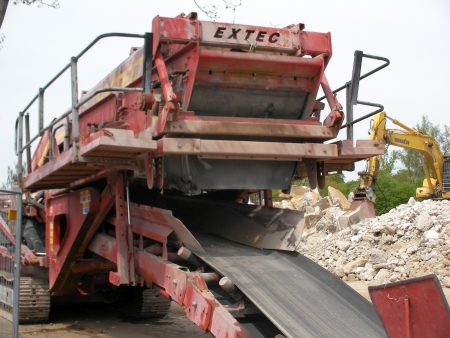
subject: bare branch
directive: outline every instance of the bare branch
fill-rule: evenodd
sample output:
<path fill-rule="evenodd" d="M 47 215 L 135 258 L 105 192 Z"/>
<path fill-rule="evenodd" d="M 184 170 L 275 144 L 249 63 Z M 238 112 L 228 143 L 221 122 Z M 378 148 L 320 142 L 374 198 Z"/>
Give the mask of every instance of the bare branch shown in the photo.
<path fill-rule="evenodd" d="M 215 5 L 201 5 L 196 1 L 198 0 L 193 0 L 196 6 L 211 19 L 215 20 L 219 18 L 219 7 Z M 222 1 L 225 5 L 225 9 L 229 9 L 235 12 L 237 7 L 241 6 L 242 5 L 241 0 L 237 3 L 231 2 L 233 1 L 222 0 Z"/>
<path fill-rule="evenodd" d="M 230 9 L 234 12 L 236 11 L 236 7 L 238 7 L 242 5 L 241 1 L 243 0 L 239 0 L 239 3 L 236 4 L 230 1 L 223 0 L 224 4 L 225 2 L 226 7 L 224 8 L 229 9 Z"/>
<path fill-rule="evenodd" d="M 31 5 L 35 3 L 39 4 L 36 6 L 38 7 L 47 6 L 56 9 L 60 7 L 59 2 L 59 0 L 54 0 L 51 2 L 47 2 L 43 0 L 14 0 L 14 5 L 20 4 Z"/>
<path fill-rule="evenodd" d="M 202 6 L 198 4 L 196 0 L 194 0 L 195 5 L 204 13 L 210 18 L 215 20 L 218 16 L 217 7 L 213 5 L 206 6 Z"/>

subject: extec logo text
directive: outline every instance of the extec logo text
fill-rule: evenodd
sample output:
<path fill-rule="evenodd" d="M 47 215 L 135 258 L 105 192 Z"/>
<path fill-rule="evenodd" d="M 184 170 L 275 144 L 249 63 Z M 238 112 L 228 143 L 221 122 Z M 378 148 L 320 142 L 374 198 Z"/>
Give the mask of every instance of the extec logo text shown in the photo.
<path fill-rule="evenodd" d="M 248 29 L 244 31 L 240 28 L 234 28 L 228 29 L 225 27 L 218 27 L 214 35 L 214 39 L 215 38 L 238 39 L 238 37 L 244 37 L 244 40 L 247 40 L 254 36 L 256 42 L 264 42 L 266 38 L 266 40 L 271 43 L 274 43 L 278 41 L 280 36 L 280 32 L 275 32 L 269 35 L 267 31 L 260 31 L 258 32 L 254 30 Z"/>

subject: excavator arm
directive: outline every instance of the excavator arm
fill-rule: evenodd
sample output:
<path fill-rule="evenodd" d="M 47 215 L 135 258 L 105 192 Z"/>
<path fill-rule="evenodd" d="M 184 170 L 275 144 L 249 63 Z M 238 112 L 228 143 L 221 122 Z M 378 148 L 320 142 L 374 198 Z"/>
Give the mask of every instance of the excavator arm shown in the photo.
<path fill-rule="evenodd" d="M 370 139 L 378 141 L 379 148 L 391 145 L 420 152 L 424 159 L 423 167 L 426 177 L 422 186 L 416 190 L 416 198 L 438 198 L 442 197 L 443 168 L 444 158 L 436 141 L 432 136 L 423 134 L 416 130 L 407 126 L 399 121 L 388 117 L 384 111 L 374 116 L 373 124 L 371 128 Z M 361 197 L 366 194 L 365 199 L 373 202 L 375 201 L 373 193 L 380 165 L 381 157 L 377 156 L 367 160 L 367 171 L 363 171 L 358 173 L 360 177 L 360 184 L 355 195 Z M 386 123 L 388 119 L 398 126 L 403 129 L 386 129 Z"/>
<path fill-rule="evenodd" d="M 355 209 L 364 203 L 369 203 L 369 216 L 375 216 L 375 211 L 374 206 L 376 197 L 374 193 L 376 181 L 380 166 L 382 155 L 378 155 L 367 159 L 366 170 L 358 172 L 360 179 L 359 185 L 354 192 L 355 197 L 352 203 L 351 210 Z M 374 115 L 373 122 L 370 133 L 370 139 L 378 141 L 378 146 L 383 149 L 385 145 L 383 136 L 386 130 L 386 114 L 384 112 Z"/>

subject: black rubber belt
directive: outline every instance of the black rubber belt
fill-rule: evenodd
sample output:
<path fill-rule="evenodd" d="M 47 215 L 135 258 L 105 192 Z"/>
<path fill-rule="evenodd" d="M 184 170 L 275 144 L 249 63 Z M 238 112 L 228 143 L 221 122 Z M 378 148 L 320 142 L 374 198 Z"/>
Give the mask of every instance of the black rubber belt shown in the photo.
<path fill-rule="evenodd" d="M 195 234 L 196 239 L 200 242 L 206 253 L 195 253 L 215 269 L 232 280 L 240 289 L 269 319 L 287 337 L 317 337 L 332 338 L 341 337 L 345 338 L 378 337 L 387 337 L 374 306 L 364 298 L 334 275 L 300 254 L 295 252 L 264 250 L 254 248 L 215 237 L 202 234 Z"/>

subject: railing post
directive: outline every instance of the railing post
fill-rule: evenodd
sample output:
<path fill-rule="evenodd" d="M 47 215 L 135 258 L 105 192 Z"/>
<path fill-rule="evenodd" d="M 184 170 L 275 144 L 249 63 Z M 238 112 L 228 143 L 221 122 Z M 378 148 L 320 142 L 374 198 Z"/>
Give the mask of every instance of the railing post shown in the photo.
<path fill-rule="evenodd" d="M 14 147 L 15 155 L 18 156 L 19 154 L 18 142 L 18 138 L 19 132 L 18 133 L 19 125 L 19 119 L 22 113 L 21 111 L 19 114 L 19 115 L 16 120 L 15 125 L 15 132 L 14 143 Z"/>
<path fill-rule="evenodd" d="M 17 193 L 17 206 L 16 229 L 15 239 L 14 256 L 14 272 L 13 295 L 13 305 L 12 309 L 13 313 L 13 323 L 12 338 L 19 338 L 19 312 L 20 290 L 20 280 L 21 258 L 22 224 L 22 190 L 19 186 Z M 21 174 L 19 171 L 18 176 L 20 180 Z M 21 157 L 21 151 L 19 157 Z"/>
<path fill-rule="evenodd" d="M 70 118 L 66 117 L 65 130 L 64 142 L 64 146 L 63 150 L 65 151 L 69 149 L 69 139 L 70 135 L 69 123 L 69 119 Z"/>
<path fill-rule="evenodd" d="M 41 137 L 42 135 L 42 131 L 44 127 L 44 95 L 45 89 L 41 88 L 39 88 L 39 95 L 38 93 L 39 99 L 39 121 L 38 132 Z"/>
<path fill-rule="evenodd" d="M 25 114 L 25 137 L 26 143 L 27 145 L 30 141 L 30 132 L 29 113 Z M 30 174 L 31 172 L 31 150 L 29 145 L 26 149 L 26 153 L 27 169 L 27 173 Z"/>
<path fill-rule="evenodd" d="M 347 136 L 347 140 L 351 140 L 353 146 L 353 126 L 351 123 L 353 120 L 353 105 L 351 102 L 351 91 L 352 85 L 351 87 L 351 82 L 347 82 L 346 85 L 346 108 Z"/>
<path fill-rule="evenodd" d="M 153 62 L 153 33 L 145 33 L 144 41 L 143 70 L 143 75 L 142 79 L 143 87 L 143 94 L 146 95 L 151 93 L 151 86 Z"/>
<path fill-rule="evenodd" d="M 18 138 L 18 158 L 17 171 L 18 182 L 17 182 L 19 187 L 21 186 L 22 170 L 22 158 L 23 148 L 22 150 L 23 144 L 23 126 L 24 114 L 20 114 L 19 117 L 19 121 L 18 125 L 19 129 Z"/>
<path fill-rule="evenodd" d="M 78 94 L 77 71 L 77 58 L 72 56 L 70 66 L 71 64 L 71 75 L 72 97 L 72 162 L 75 163 L 77 162 L 77 144 L 79 136 L 79 131 L 78 110 L 77 106 L 78 102 Z"/>

